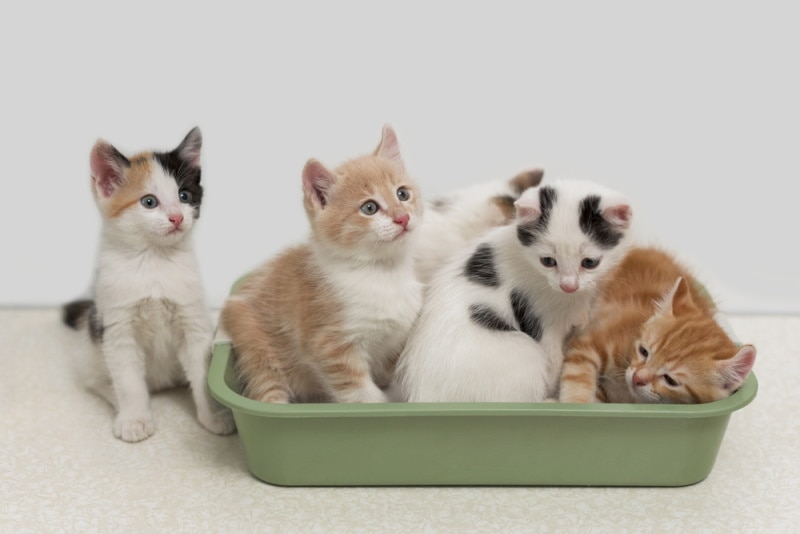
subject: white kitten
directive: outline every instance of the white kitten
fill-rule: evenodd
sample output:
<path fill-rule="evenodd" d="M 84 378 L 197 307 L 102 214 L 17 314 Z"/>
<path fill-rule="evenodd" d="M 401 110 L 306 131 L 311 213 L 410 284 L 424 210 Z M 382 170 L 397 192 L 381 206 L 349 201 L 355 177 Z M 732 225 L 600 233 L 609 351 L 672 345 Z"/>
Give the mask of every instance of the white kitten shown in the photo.
<path fill-rule="evenodd" d="M 618 194 L 590 182 L 560 181 L 550 185 L 529 189 L 516 201 L 517 224 L 496 228 L 478 240 L 434 276 L 423 309 L 398 363 L 398 378 L 405 398 L 412 402 L 536 402 L 554 396 L 563 359 L 563 343 L 570 331 L 587 320 L 591 304 L 604 277 L 622 258 L 627 245 L 626 236 L 632 213 L 627 201 Z"/>
<path fill-rule="evenodd" d="M 542 169 L 533 169 L 520 173 L 509 180 L 495 180 L 471 185 L 450 194 L 446 197 L 433 202 L 426 206 L 426 217 L 420 226 L 414 254 L 417 277 L 424 284 L 429 284 L 436 272 L 474 239 L 486 233 L 491 229 L 511 222 L 514 218 L 514 202 L 526 189 L 539 185 L 543 175 Z"/>
<path fill-rule="evenodd" d="M 108 143 L 98 140 L 91 152 L 92 191 L 103 218 L 99 258 L 94 287 L 94 301 L 75 301 L 64 307 L 64 322 L 76 329 L 86 326 L 95 347 L 81 369 L 88 387 L 107 399 L 117 411 L 112 431 L 116 437 L 131 442 L 143 440 L 154 433 L 155 427 L 149 405 L 149 392 L 190 383 L 199 422 L 211 432 L 224 435 L 234 430 L 232 415 L 211 398 L 206 384 L 213 329 L 204 302 L 204 295 L 191 239 L 191 231 L 199 213 L 203 192 L 200 182 L 200 152 L 202 140 L 200 130 L 195 127 L 178 147 L 169 153 L 140 153 L 128 159 Z"/>

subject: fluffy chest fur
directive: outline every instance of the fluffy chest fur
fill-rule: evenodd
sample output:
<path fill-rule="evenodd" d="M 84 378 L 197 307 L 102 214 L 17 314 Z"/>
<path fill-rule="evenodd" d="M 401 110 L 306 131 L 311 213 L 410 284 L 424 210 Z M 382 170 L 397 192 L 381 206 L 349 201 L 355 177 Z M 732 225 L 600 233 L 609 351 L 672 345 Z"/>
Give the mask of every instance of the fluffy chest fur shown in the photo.
<path fill-rule="evenodd" d="M 126 308 L 144 298 L 169 300 L 180 306 L 203 306 L 202 285 L 196 259 L 190 246 L 186 245 L 170 249 L 147 248 L 139 251 L 122 250 L 105 240 L 99 258 L 95 290 L 98 307 L 105 309 Z"/>
<path fill-rule="evenodd" d="M 323 273 L 332 293 L 341 304 L 341 311 L 345 337 L 352 342 L 360 345 L 373 357 L 385 357 L 398 354 L 413 324 L 422 305 L 422 286 L 415 278 L 411 258 L 406 258 L 397 264 L 371 263 L 345 269 L 329 265 L 323 268 Z"/>

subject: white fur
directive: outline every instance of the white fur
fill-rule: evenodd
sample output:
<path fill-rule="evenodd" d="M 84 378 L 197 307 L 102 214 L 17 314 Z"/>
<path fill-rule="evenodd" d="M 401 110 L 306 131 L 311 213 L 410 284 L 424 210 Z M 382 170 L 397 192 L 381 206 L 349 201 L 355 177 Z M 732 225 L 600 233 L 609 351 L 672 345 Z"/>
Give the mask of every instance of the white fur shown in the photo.
<path fill-rule="evenodd" d="M 220 434 L 230 433 L 234 428 L 231 415 L 211 398 L 206 385 L 213 330 L 205 305 L 202 285 L 190 235 L 194 219 L 192 206 L 178 202 L 178 185 L 155 163 L 149 193 L 156 195 L 161 203 L 157 209 L 148 209 L 138 203 L 128 208 L 118 218 L 104 219 L 94 291 L 95 304 L 105 328 L 102 343 L 96 346 L 84 368 L 87 385 L 107 399 L 117 410 L 113 428 L 115 436 L 127 441 L 141 441 L 154 433 L 155 427 L 149 405 L 149 392 L 190 383 L 199 422 L 210 431 Z M 172 232 L 174 226 L 168 219 L 169 213 L 181 212 L 184 217 L 180 232 Z M 101 207 L 104 198 L 97 196 Z"/>
<path fill-rule="evenodd" d="M 624 256 L 625 240 L 612 250 L 600 251 L 578 227 L 578 203 L 589 193 L 612 196 L 606 190 L 588 183 L 558 182 L 551 186 L 558 190 L 559 198 L 551 214 L 548 230 L 537 243 L 523 247 L 517 236 L 517 225 L 502 226 L 477 239 L 434 276 L 422 311 L 398 364 L 398 377 L 405 398 L 412 402 L 533 402 L 542 401 L 555 395 L 563 359 L 563 342 L 572 329 L 586 322 L 600 280 Z M 520 331 L 504 332 L 488 329 L 472 321 L 469 309 L 472 304 L 488 304 L 511 325 L 518 327 L 510 302 L 511 289 L 522 290 L 534 307 L 544 330 L 540 343 Z M 489 287 L 472 282 L 463 274 L 465 265 L 477 246 L 483 243 L 491 244 L 494 254 L 494 265 L 500 281 L 500 287 Z M 590 271 L 575 268 L 581 257 L 602 257 L 599 267 Z M 551 255 L 564 265 L 563 272 L 542 266 L 541 255 Z M 565 276 L 574 276 L 579 289 L 572 293 L 563 292 L 559 286 Z M 523 194 L 518 203 L 525 205 L 538 201 L 538 187 Z"/>
<path fill-rule="evenodd" d="M 484 234 L 491 229 L 505 222 L 505 215 L 489 200 L 495 196 L 504 195 L 517 196 L 508 180 L 497 180 L 473 185 L 457 191 L 447 198 L 447 207 L 440 210 L 430 205 L 426 207 L 426 217 L 419 226 L 419 233 L 415 251 L 416 270 L 419 280 L 425 284 L 429 284 L 435 273 L 455 255 L 470 244 L 473 239 Z"/>
<path fill-rule="evenodd" d="M 422 286 L 415 278 L 413 261 L 409 251 L 413 244 L 413 231 L 382 246 L 394 249 L 391 259 L 380 261 L 359 259 L 360 255 L 344 257 L 312 241 L 312 252 L 325 277 L 344 310 L 344 330 L 341 336 L 355 346 L 354 361 L 366 363 L 374 374 L 385 367 L 385 363 L 399 355 L 422 305 Z M 373 381 L 367 381 L 362 388 L 352 393 L 350 398 L 336 399 L 340 402 L 388 402 L 386 395 Z M 390 377 L 374 377 L 388 384 Z"/>

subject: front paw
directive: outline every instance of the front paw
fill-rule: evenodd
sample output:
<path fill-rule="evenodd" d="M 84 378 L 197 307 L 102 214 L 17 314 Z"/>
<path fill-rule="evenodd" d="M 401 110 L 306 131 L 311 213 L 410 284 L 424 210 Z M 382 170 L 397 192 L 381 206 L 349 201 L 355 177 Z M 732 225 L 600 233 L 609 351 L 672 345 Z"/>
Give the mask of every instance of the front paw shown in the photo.
<path fill-rule="evenodd" d="M 227 409 L 224 409 L 212 414 L 206 415 L 198 414 L 198 419 L 202 426 L 212 433 L 219 435 L 225 435 L 233 433 L 236 429 L 235 423 L 231 411 Z"/>
<path fill-rule="evenodd" d="M 127 417 L 117 416 L 113 425 L 113 430 L 115 437 L 127 442 L 138 442 L 146 439 L 155 433 L 155 425 L 152 417 L 147 416 L 137 417 Z"/>
<path fill-rule="evenodd" d="M 379 389 L 374 383 L 370 383 L 370 384 L 359 389 L 344 392 L 340 392 L 337 396 L 337 402 L 344 403 L 384 403 L 389 402 L 389 400 L 384 392 Z"/>

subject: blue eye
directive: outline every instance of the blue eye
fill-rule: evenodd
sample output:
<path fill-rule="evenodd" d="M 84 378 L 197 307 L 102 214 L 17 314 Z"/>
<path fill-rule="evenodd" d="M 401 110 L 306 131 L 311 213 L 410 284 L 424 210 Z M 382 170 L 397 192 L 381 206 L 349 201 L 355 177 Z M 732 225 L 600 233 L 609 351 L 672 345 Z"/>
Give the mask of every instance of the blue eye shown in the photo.
<path fill-rule="evenodd" d="M 186 190 L 181 190 L 179 194 L 179 196 L 180 202 L 185 203 L 190 203 L 192 200 L 192 195 L 190 191 Z"/>
<path fill-rule="evenodd" d="M 147 209 L 153 209 L 158 206 L 159 203 L 157 198 L 153 195 L 146 195 L 140 199 L 140 203 Z"/>
<path fill-rule="evenodd" d="M 588 269 L 593 269 L 597 267 L 601 261 L 597 258 L 584 258 L 581 264 L 583 268 Z"/>
<path fill-rule="evenodd" d="M 400 187 L 397 191 L 397 198 L 402 201 L 407 201 L 410 199 L 411 195 L 410 191 L 404 187 Z"/>
<path fill-rule="evenodd" d="M 542 265 L 549 268 L 556 267 L 557 263 L 556 259 L 551 257 L 542 257 L 540 261 L 541 261 Z"/>
<path fill-rule="evenodd" d="M 378 206 L 376 202 L 370 200 L 361 205 L 360 211 L 366 215 L 370 216 L 375 214 L 378 210 Z"/>

